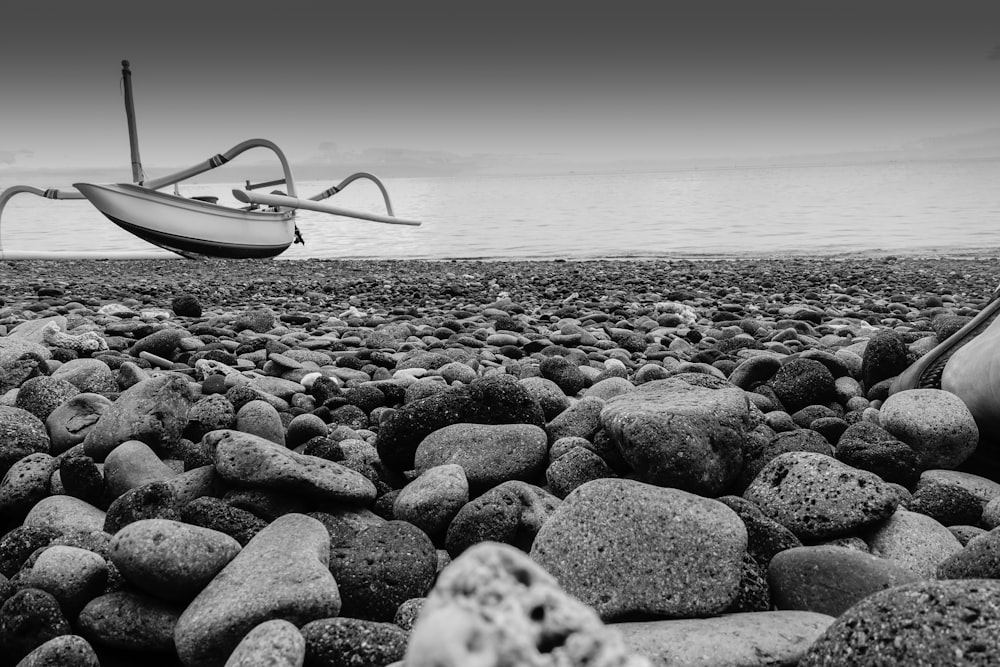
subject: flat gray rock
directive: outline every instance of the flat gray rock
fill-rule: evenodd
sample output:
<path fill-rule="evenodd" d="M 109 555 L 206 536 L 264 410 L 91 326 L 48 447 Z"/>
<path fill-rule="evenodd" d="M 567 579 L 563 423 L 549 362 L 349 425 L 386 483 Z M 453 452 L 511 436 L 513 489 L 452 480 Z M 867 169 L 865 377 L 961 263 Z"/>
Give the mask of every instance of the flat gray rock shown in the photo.
<path fill-rule="evenodd" d="M 759 506 L 764 513 L 783 525 L 804 540 L 823 540 L 853 533 L 889 517 L 897 507 L 899 500 L 896 490 L 873 473 L 854 468 L 826 455 L 809 452 L 787 452 L 771 460 L 750 484 L 742 496 Z"/>
<path fill-rule="evenodd" d="M 908 445 L 919 454 L 923 469 L 936 468 L 952 469 L 957 467 L 971 455 L 978 444 L 980 433 L 972 413 L 960 397 L 953 393 L 939 389 L 921 388 L 899 392 L 888 397 L 879 410 L 879 424 L 887 431 Z"/>
<path fill-rule="evenodd" d="M 175 633 L 176 651 L 186 667 L 221 667 L 244 636 L 257 625 L 267 620 L 284 619 L 298 626 L 317 619 L 337 616 L 342 607 L 338 587 L 329 569 L 330 538 L 326 528 L 317 520 L 301 514 L 288 514 L 278 518 L 254 537 L 243 549 L 188 606 L 178 621 Z"/>
<path fill-rule="evenodd" d="M 219 430 L 207 435 L 205 439 L 214 449 L 216 470 L 222 478 L 239 486 L 254 487 L 288 492 L 333 501 L 350 501 L 363 503 L 373 500 L 377 494 L 374 484 L 360 473 L 334 462 L 314 456 L 295 453 L 285 447 L 255 435 L 232 430 Z"/>
<path fill-rule="evenodd" d="M 673 667 L 679 665 L 687 667 L 729 667 L 759 665 L 794 667 L 805 652 L 833 621 L 833 617 L 824 614 L 802 611 L 770 611 L 762 612 L 727 614 L 712 618 L 617 623 L 609 626 L 621 633 L 629 649 L 648 658 L 655 667 Z"/>
<path fill-rule="evenodd" d="M 603 619 L 611 619 L 631 613 L 649 613 L 669 617 L 686 617 L 722 613 L 736 598 L 743 572 L 743 557 L 747 547 L 747 530 L 738 515 L 723 503 L 677 489 L 656 487 L 629 479 L 600 479 L 583 484 L 567 496 L 538 532 L 531 549 L 531 557 L 554 576 L 567 592 L 594 607 Z"/>
<path fill-rule="evenodd" d="M 276 619 L 261 623 L 251 630 L 241 641 L 225 663 L 225 667 L 302 667 L 305 657 L 306 649 L 305 640 L 297 627 L 288 621 Z"/>
<path fill-rule="evenodd" d="M 868 544 L 873 554 L 893 561 L 922 578 L 933 578 L 940 564 L 950 557 L 962 550 L 962 545 L 951 531 L 933 518 L 925 515 L 899 508 L 888 519 L 877 526 L 866 538 Z"/>
<path fill-rule="evenodd" d="M 530 481 L 542 472 L 547 461 L 548 437 L 544 429 L 533 424 L 500 424 L 496 425 L 461 423 L 444 427 L 433 432 L 421 441 L 415 453 L 415 468 L 419 473 L 445 464 L 457 464 L 463 468 L 471 491 L 474 495 L 506 481 L 517 480 Z"/>

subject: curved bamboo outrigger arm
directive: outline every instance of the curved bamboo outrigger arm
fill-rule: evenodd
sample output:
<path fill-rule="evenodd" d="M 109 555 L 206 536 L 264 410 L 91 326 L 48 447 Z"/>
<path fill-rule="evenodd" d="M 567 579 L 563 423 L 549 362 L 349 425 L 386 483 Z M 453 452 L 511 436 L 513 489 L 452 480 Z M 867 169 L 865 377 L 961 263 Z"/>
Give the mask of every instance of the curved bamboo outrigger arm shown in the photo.
<path fill-rule="evenodd" d="M 225 152 L 214 156 L 193 166 L 166 176 L 146 181 L 142 186 L 155 190 L 178 183 L 182 181 L 224 165 L 247 150 L 258 147 L 270 149 L 277 157 L 283 170 L 284 182 L 287 186 L 289 196 L 295 197 L 295 188 L 290 166 L 284 154 L 276 144 L 266 139 L 254 138 L 242 142 L 234 146 Z"/>
<path fill-rule="evenodd" d="M 336 194 L 343 190 L 346 186 L 355 181 L 361 179 L 366 179 L 372 181 L 379 189 L 382 193 L 388 215 L 394 216 L 393 210 L 388 192 L 384 185 L 377 177 L 370 173 L 366 172 L 358 172 L 343 179 L 340 183 L 325 190 L 308 199 L 315 201 L 320 201 Z"/>
<path fill-rule="evenodd" d="M 23 185 L 17 185 L 9 188 L 0 193 L 0 251 L 3 251 L 2 222 L 2 217 L 3 211 L 7 203 L 15 194 L 26 193 L 50 199 L 66 200 L 75 199 L 84 199 L 83 194 L 74 189 L 60 189 L 56 188 L 42 189 L 36 187 Z"/>

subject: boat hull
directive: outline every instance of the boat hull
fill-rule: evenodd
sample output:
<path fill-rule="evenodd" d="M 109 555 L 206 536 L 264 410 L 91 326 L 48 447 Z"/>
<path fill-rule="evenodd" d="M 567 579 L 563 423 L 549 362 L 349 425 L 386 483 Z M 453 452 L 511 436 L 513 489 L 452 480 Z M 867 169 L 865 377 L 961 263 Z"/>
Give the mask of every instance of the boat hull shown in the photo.
<path fill-rule="evenodd" d="M 75 187 L 103 214 L 118 226 L 152 244 L 185 256 L 202 256 L 232 258 L 265 258 L 277 256 L 290 246 L 294 238 L 294 210 L 264 211 L 249 211 L 186 198 L 130 184 L 97 184 L 75 183 Z"/>

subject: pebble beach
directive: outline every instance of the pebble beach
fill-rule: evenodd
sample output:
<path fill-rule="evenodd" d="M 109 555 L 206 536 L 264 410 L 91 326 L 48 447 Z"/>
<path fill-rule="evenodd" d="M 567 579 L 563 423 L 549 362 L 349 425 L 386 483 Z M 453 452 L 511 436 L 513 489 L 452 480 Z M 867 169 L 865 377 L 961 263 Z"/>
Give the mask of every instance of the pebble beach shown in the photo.
<path fill-rule="evenodd" d="M 874 257 L 552 261 L 158 260 L 0 261 L 0 667 L 162 665 L 190 667 L 343 666 L 989 665 L 1000 653 L 1000 453 L 957 396 L 934 388 L 889 394 L 891 380 L 982 310 L 1000 282 L 1000 262 L 992 257 Z"/>

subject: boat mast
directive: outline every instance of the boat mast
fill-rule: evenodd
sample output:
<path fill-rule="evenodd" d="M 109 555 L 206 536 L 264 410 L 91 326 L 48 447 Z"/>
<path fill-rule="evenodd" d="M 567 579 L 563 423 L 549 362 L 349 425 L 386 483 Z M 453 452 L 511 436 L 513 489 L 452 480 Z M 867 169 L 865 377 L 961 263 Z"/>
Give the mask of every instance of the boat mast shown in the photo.
<path fill-rule="evenodd" d="M 122 72 L 124 87 L 125 106 L 128 128 L 130 145 L 133 182 L 142 185 L 144 178 L 139 153 L 137 132 L 131 81 L 131 74 L 128 60 L 122 60 Z"/>

